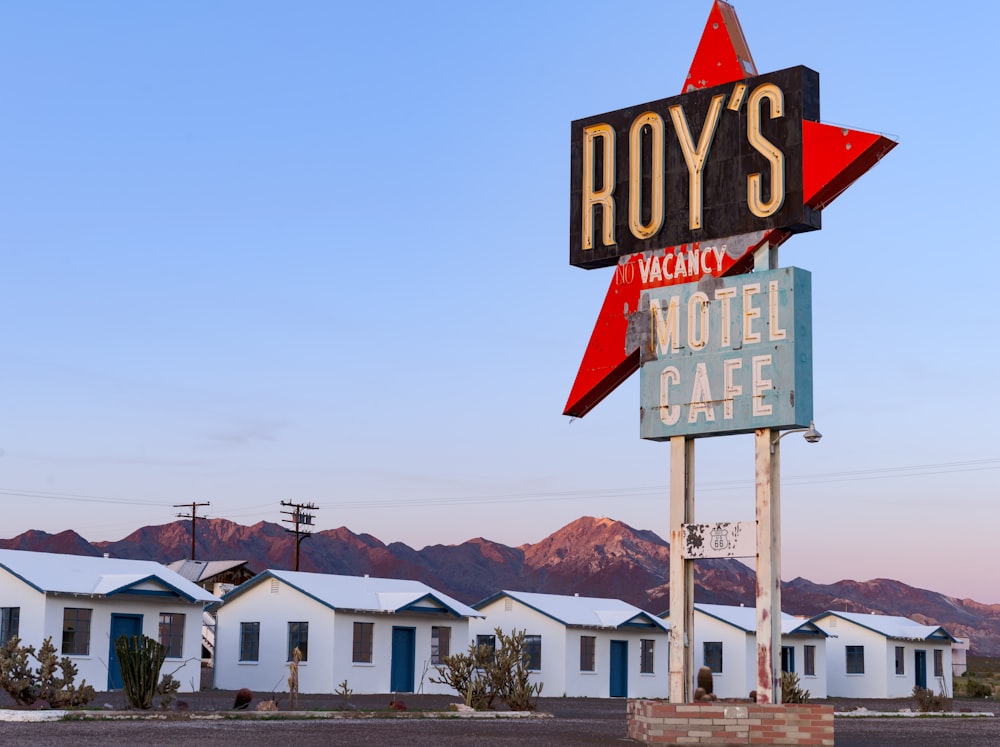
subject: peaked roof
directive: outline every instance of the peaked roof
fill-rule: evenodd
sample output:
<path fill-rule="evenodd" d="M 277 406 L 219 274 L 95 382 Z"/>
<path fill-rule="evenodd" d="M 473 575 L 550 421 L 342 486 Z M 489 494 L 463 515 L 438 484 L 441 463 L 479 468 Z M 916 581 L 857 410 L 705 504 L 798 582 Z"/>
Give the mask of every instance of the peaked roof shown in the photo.
<path fill-rule="evenodd" d="M 483 617 L 476 610 L 418 581 L 291 571 L 269 569 L 223 595 L 222 601 L 227 602 L 271 579 L 276 579 L 301 592 L 332 609 L 384 613 L 399 613 L 407 611 L 449 613 L 457 617 Z"/>
<path fill-rule="evenodd" d="M 567 626 L 601 628 L 618 628 L 630 625 L 652 625 L 665 631 L 669 631 L 669 624 L 656 616 L 619 599 L 573 596 L 503 590 L 473 605 L 478 610 L 500 598 L 509 597 Z"/>
<path fill-rule="evenodd" d="M 250 561 L 244 560 L 214 561 L 186 560 L 173 561 L 165 566 L 192 582 L 199 582 L 245 565 Z"/>
<path fill-rule="evenodd" d="M 747 607 L 696 603 L 693 608 L 709 616 L 731 625 L 747 633 L 756 633 L 756 607 Z M 812 621 L 790 615 L 782 611 L 781 616 L 781 635 L 818 635 L 824 637 L 829 637 L 827 633 L 820 628 Z"/>
<path fill-rule="evenodd" d="M 0 568 L 4 569 L 40 593 L 89 595 L 106 597 L 135 590 L 144 583 L 152 581 L 189 602 L 210 602 L 218 600 L 200 587 L 159 563 L 148 561 L 0 549 Z"/>
<path fill-rule="evenodd" d="M 846 612 L 829 610 L 811 618 L 809 622 L 816 622 L 831 617 L 843 619 L 892 639 L 907 640 L 918 640 L 941 639 L 953 642 L 957 640 L 941 626 L 924 625 L 907 618 L 899 616 Z"/>

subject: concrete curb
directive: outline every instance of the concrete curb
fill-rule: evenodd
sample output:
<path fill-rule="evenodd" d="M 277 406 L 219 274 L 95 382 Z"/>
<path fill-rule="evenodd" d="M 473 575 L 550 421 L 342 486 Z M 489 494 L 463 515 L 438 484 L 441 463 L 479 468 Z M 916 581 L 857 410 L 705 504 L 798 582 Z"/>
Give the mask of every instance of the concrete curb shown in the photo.
<path fill-rule="evenodd" d="M 418 719 L 553 719 L 552 714 L 532 711 L 297 711 L 250 711 L 234 710 L 206 712 L 202 711 L 148 711 L 68 710 L 30 710 L 0 709 L 0 721 L 23 722 L 39 722 L 62 720 L 147 721 L 204 720 L 211 721 L 234 720 L 306 720 L 315 719 L 338 720 Z"/>

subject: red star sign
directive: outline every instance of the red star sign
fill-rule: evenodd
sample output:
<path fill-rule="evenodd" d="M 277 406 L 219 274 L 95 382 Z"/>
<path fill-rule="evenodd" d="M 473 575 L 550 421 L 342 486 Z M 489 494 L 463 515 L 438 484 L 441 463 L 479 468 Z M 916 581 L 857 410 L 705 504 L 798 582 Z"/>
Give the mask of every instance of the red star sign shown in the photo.
<path fill-rule="evenodd" d="M 791 233 L 775 228 L 702 244 L 667 247 L 620 258 L 564 410 L 565 415 L 582 417 L 639 368 L 639 349 L 629 338 L 629 314 L 637 309 L 642 290 L 697 280 L 707 274 L 719 276 L 747 273 L 753 266 L 753 253 L 765 243 L 775 248 L 788 239 Z M 821 210 L 897 145 L 885 136 L 803 120 L 802 141 L 804 204 Z M 754 77 L 758 74 L 733 7 L 722 0 L 715 0 L 684 85 L 684 93 Z"/>

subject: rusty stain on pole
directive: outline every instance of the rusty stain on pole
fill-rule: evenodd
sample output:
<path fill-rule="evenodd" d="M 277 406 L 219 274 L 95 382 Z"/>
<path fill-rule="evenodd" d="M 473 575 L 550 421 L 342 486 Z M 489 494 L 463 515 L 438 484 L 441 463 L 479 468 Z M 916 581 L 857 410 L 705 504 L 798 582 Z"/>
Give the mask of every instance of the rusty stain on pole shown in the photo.
<path fill-rule="evenodd" d="M 757 533 L 756 594 L 756 643 L 757 681 L 756 690 L 758 703 L 781 703 L 780 666 L 777 659 L 781 647 L 781 595 L 780 578 L 781 564 L 780 541 L 780 444 L 773 441 L 772 428 L 763 428 L 755 431 L 755 468 Z"/>
<path fill-rule="evenodd" d="M 688 702 L 693 670 L 693 618 L 694 562 L 684 556 L 684 525 L 694 523 L 694 439 L 673 436 L 670 440 L 670 522 L 669 621 L 671 626 L 669 652 L 669 702 L 674 703 Z"/>

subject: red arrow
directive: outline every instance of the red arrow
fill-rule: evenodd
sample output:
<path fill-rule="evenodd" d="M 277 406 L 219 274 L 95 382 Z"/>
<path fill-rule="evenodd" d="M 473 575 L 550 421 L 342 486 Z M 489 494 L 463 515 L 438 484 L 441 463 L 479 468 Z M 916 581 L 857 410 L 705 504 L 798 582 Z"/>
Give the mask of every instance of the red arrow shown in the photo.
<path fill-rule="evenodd" d="M 752 268 L 753 252 L 764 243 L 776 248 L 790 236 L 786 231 L 773 230 L 732 237 L 703 246 L 698 243 L 632 255 L 620 258 L 564 409 L 566 415 L 582 417 L 639 368 L 639 350 L 628 338 L 628 317 L 637 309 L 641 290 L 694 281 L 705 274 L 728 275 L 746 272 Z M 824 208 L 895 146 L 896 142 L 880 135 L 803 120 L 803 165 L 804 203 L 816 209 Z M 715 1 L 685 83 L 685 91 L 719 85 L 755 76 L 757 72 L 733 6 L 721 0 Z M 696 272 L 690 272 L 691 259 L 698 256 Z M 684 256 L 683 273 L 677 272 L 679 265 L 678 256 Z M 702 254 L 710 251 L 712 261 L 702 261 Z M 724 257 L 717 254 L 724 245 Z"/>

